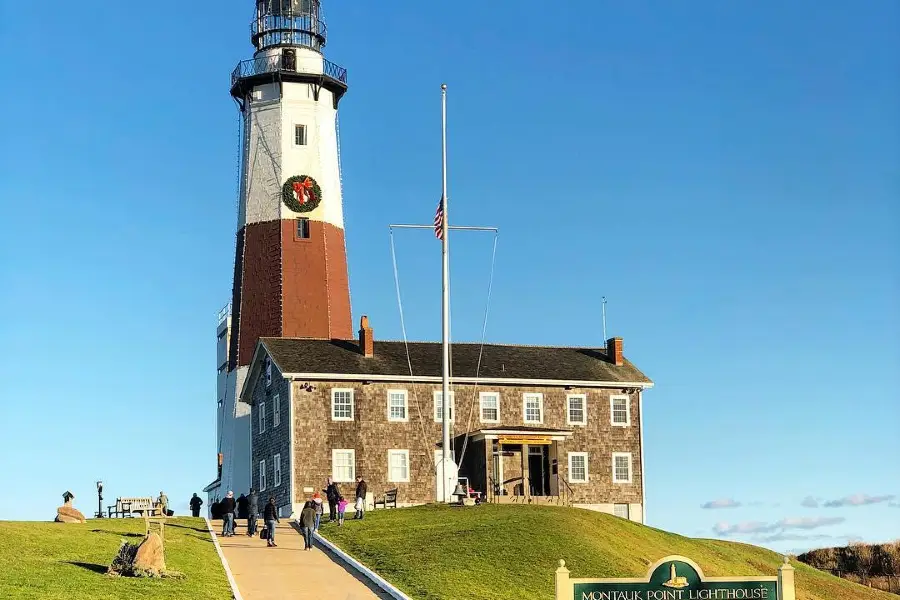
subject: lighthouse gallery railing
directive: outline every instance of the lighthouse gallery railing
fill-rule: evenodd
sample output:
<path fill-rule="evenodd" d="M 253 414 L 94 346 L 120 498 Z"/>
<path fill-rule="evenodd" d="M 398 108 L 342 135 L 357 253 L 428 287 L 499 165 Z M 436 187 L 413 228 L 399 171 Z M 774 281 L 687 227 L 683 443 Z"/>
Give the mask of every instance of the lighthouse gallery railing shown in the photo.
<path fill-rule="evenodd" d="M 232 73 L 231 82 L 233 86 L 242 78 L 268 73 L 289 72 L 296 72 L 292 69 L 286 69 L 281 55 L 271 55 L 240 61 Z M 323 58 L 323 72 L 325 76 L 345 84 L 347 83 L 347 69 Z"/>

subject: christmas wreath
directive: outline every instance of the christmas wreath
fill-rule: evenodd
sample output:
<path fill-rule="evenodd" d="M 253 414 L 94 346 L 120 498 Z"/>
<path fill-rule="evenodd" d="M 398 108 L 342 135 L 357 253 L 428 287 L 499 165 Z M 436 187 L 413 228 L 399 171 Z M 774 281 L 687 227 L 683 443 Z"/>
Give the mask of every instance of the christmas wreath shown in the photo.
<path fill-rule="evenodd" d="M 284 204 L 293 211 L 300 213 L 313 211 L 320 203 L 322 198 L 321 188 L 313 178 L 307 175 L 301 175 L 288 178 L 284 184 L 282 192 Z"/>

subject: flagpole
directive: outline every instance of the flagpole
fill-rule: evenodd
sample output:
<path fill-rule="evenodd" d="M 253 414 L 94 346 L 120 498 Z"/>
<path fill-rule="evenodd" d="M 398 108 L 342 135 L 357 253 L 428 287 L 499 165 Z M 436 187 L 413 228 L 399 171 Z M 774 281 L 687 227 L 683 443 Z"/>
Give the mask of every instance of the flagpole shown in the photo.
<path fill-rule="evenodd" d="M 448 466 L 450 458 L 450 405 L 449 382 L 449 272 L 447 190 L 447 150 L 446 127 L 446 99 L 447 85 L 442 83 L 442 195 L 441 199 L 443 216 L 442 229 L 442 413 L 442 487 L 444 497 L 442 501 L 449 502 L 451 498 L 448 482 Z"/>

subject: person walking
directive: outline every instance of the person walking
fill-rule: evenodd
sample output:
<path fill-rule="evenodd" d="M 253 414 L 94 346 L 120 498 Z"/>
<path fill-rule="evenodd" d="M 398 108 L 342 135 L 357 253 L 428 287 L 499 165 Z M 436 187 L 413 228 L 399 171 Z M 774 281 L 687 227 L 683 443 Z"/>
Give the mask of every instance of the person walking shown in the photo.
<path fill-rule="evenodd" d="M 258 500 L 258 495 L 255 489 L 251 487 L 250 493 L 247 499 L 248 501 L 248 526 L 247 535 L 252 537 L 256 535 L 257 531 L 257 519 L 259 511 Z"/>
<path fill-rule="evenodd" d="M 315 513 L 315 531 L 318 531 L 324 511 L 324 506 L 323 501 L 321 497 L 317 491 L 313 498 L 313 502 Z"/>
<path fill-rule="evenodd" d="M 275 531 L 276 523 L 280 523 L 277 513 L 277 509 L 274 497 L 270 497 L 264 508 L 264 519 L 267 531 L 267 547 L 274 547 L 278 545 L 275 542 Z"/>
<path fill-rule="evenodd" d="M 330 476 L 329 478 L 328 476 L 325 491 L 324 489 L 329 506 L 329 522 L 334 522 L 337 518 L 337 506 L 341 495 L 337 485 Z"/>
<path fill-rule="evenodd" d="M 232 537 L 234 534 L 234 521 L 236 504 L 233 495 L 233 491 L 228 491 L 226 497 L 221 502 L 221 509 L 223 516 L 223 537 Z"/>
<path fill-rule="evenodd" d="M 160 516 L 166 517 L 168 508 L 168 499 L 164 492 L 161 491 L 157 501 L 159 507 L 159 511 Z"/>
<path fill-rule="evenodd" d="M 195 492 L 189 503 L 192 512 L 192 516 L 196 518 L 200 516 L 200 509 L 203 503 L 203 501 Z"/>
<path fill-rule="evenodd" d="M 305 504 L 300 517 L 300 522 L 304 537 L 305 550 L 312 550 L 312 544 L 313 534 L 315 530 L 316 514 L 315 508 L 313 508 L 313 502 L 307 501 Z"/>
<path fill-rule="evenodd" d="M 237 512 L 236 519 L 248 519 L 248 500 L 246 496 L 242 493 L 238 498 L 236 502 L 237 506 Z"/>
<path fill-rule="evenodd" d="M 346 509 L 349 503 L 343 496 L 339 496 L 337 505 L 338 513 L 338 525 L 342 526 L 344 522 L 344 518 Z"/>
<path fill-rule="evenodd" d="M 355 506 L 356 514 L 355 519 L 364 519 L 365 504 L 367 493 L 367 484 L 362 476 L 357 476 L 356 479 L 357 483 L 356 492 L 356 499 Z"/>

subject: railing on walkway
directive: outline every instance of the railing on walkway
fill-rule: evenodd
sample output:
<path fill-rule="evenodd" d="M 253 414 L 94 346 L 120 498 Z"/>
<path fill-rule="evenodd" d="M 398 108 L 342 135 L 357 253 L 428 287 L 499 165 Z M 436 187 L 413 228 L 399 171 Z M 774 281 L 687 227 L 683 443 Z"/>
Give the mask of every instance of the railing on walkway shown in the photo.
<path fill-rule="evenodd" d="M 286 63 L 280 54 L 268 56 L 261 56 L 239 62 L 237 66 L 232 72 L 231 81 L 233 87 L 240 79 L 262 74 L 283 72 L 288 73 L 297 72 L 295 67 L 289 69 Z M 323 72 L 324 76 L 346 84 L 347 80 L 347 69 L 323 58 Z"/>

